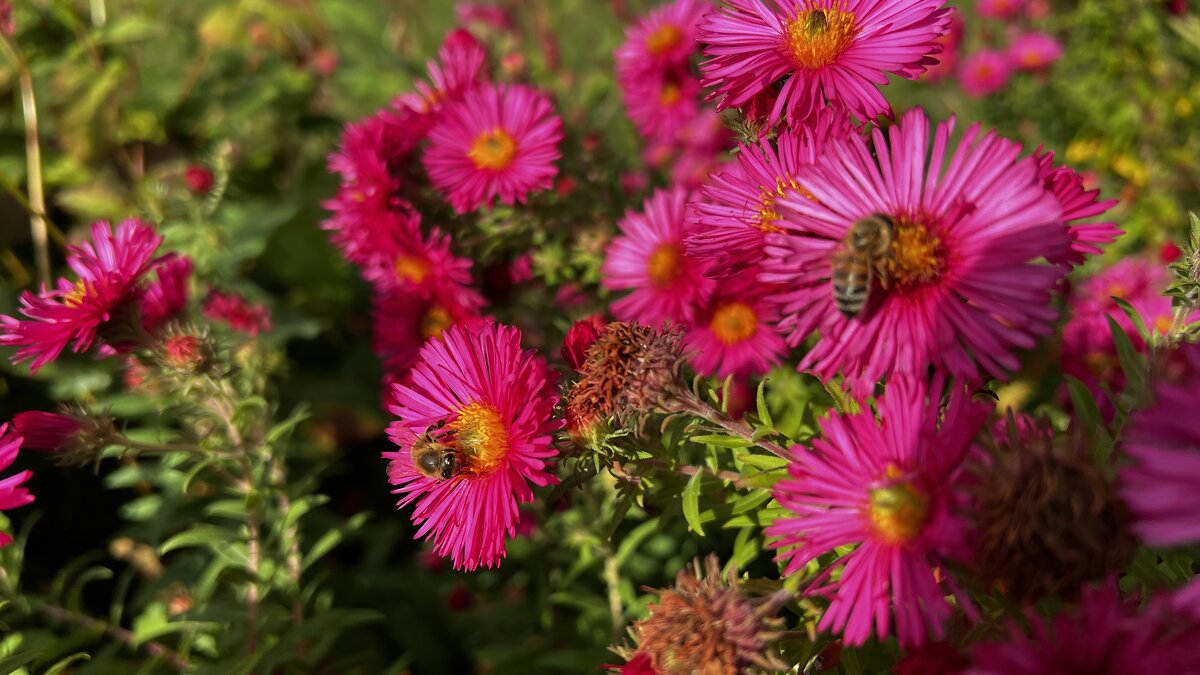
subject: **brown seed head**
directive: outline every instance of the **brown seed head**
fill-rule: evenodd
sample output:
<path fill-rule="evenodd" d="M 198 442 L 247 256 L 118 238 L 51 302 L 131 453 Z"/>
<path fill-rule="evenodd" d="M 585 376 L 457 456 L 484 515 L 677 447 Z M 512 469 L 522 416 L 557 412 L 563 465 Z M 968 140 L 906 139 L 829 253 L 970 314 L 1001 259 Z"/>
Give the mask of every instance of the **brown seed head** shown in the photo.
<path fill-rule="evenodd" d="M 612 322 L 587 350 L 586 359 L 580 369 L 580 380 L 566 395 L 567 407 L 577 419 L 615 419 L 623 424 L 638 416 L 664 410 L 683 388 L 683 360 L 680 352 L 681 338 L 678 332 L 657 329 L 637 323 Z"/>

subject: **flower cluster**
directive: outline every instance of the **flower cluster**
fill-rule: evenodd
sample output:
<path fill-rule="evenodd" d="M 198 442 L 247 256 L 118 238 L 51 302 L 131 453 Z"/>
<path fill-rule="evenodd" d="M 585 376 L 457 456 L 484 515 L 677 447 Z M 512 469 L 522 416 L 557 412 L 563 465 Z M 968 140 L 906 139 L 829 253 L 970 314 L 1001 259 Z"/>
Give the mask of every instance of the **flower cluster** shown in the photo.
<path fill-rule="evenodd" d="M 964 92 L 973 97 L 987 96 L 1005 88 L 1014 74 L 1023 71 L 1031 73 L 1045 72 L 1062 54 L 1062 45 L 1050 34 L 1032 28 L 1035 17 L 1033 4 L 1015 0 L 980 1 L 975 8 L 980 19 L 992 19 L 1003 22 L 1010 29 L 1003 33 L 1009 35 L 1005 45 L 995 44 L 995 36 L 1001 32 L 987 29 L 986 22 L 980 22 L 986 26 L 980 35 L 984 45 L 962 59 L 958 69 L 959 84 Z M 956 40 L 946 49 L 957 51 L 961 40 Z M 959 60 L 957 55 L 950 60 Z"/>

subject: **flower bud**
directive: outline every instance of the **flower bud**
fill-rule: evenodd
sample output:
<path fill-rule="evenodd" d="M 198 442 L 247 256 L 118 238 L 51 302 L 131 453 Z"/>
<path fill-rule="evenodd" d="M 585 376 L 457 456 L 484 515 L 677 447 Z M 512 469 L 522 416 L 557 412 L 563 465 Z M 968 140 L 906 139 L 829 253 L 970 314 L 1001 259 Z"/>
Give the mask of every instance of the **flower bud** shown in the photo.
<path fill-rule="evenodd" d="M 603 332 L 607 322 L 600 315 L 592 315 L 584 319 L 577 321 L 569 330 L 564 340 L 561 350 L 561 355 L 565 362 L 574 370 L 579 371 L 586 359 L 588 350 L 596 341 Z"/>
<path fill-rule="evenodd" d="M 99 457 L 99 453 L 112 442 L 115 435 L 111 417 L 92 415 L 78 407 L 64 406 L 61 413 L 41 411 L 29 411 L 17 414 L 13 419 L 15 430 L 23 439 L 22 448 L 31 449 L 52 453 L 60 464 L 83 466 L 91 463 Z"/>
<path fill-rule="evenodd" d="M 185 181 L 190 191 L 197 196 L 204 196 L 208 194 L 212 187 L 215 181 L 213 173 L 207 168 L 199 164 L 191 164 L 186 168 L 185 175 Z"/>
<path fill-rule="evenodd" d="M 202 372 L 211 365 L 213 356 L 212 348 L 204 338 L 198 335 L 186 333 L 169 334 L 163 340 L 159 348 L 158 361 L 164 368 L 186 374 L 192 374 Z"/>

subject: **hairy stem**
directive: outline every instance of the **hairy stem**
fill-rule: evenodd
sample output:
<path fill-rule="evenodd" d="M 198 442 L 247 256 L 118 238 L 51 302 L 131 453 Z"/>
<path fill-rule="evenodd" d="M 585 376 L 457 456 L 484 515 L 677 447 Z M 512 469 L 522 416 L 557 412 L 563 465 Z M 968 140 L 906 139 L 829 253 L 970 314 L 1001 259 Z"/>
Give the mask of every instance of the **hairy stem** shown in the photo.
<path fill-rule="evenodd" d="M 292 518 L 289 524 L 282 529 L 281 538 L 287 572 L 295 587 L 296 596 L 292 606 L 292 620 L 297 629 L 303 626 L 305 620 L 303 603 L 301 595 L 302 561 L 298 520 Z M 275 458 L 272 480 L 279 490 L 278 506 L 279 512 L 278 517 L 285 522 L 289 521 L 288 515 L 291 509 L 291 502 L 286 490 L 287 483 L 286 466 L 282 458 Z M 307 644 L 302 640 L 298 646 L 299 655 L 304 658 L 307 654 Z"/>
<path fill-rule="evenodd" d="M 791 459 L 790 455 L 784 447 L 772 441 L 754 437 L 754 429 L 744 421 L 735 419 L 708 404 L 689 391 L 680 397 L 679 406 L 674 412 L 680 412 L 700 417 L 738 437 L 742 438 L 784 459 Z"/>
<path fill-rule="evenodd" d="M 126 645 L 136 651 L 139 647 L 152 656 L 162 659 L 176 669 L 182 672 L 192 671 L 192 664 L 186 659 L 161 643 L 154 641 L 139 642 L 137 638 L 131 631 L 88 615 L 40 600 L 34 598 L 31 602 L 33 608 L 51 619 L 73 624 L 99 632 Z"/>
<path fill-rule="evenodd" d="M 620 576 L 616 558 L 610 545 L 604 547 L 604 563 L 603 572 L 607 590 L 607 598 L 612 619 L 613 641 L 618 639 L 624 626 L 624 613 L 623 604 L 620 592 Z"/>
<path fill-rule="evenodd" d="M 31 215 L 31 235 L 35 251 L 35 259 L 39 280 L 43 283 L 50 283 L 49 243 L 42 175 L 42 169 L 36 101 L 32 75 L 27 63 L 22 59 L 15 43 L 7 36 L 3 36 L 4 49 L 17 68 L 24 123 L 27 172 L 28 209 Z"/>

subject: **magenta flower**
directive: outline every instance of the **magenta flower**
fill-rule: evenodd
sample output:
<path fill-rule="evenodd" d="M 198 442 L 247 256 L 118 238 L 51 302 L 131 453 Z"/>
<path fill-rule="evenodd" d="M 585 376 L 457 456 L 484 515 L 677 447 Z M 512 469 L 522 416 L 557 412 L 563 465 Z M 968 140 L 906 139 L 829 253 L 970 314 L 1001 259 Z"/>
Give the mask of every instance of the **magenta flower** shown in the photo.
<path fill-rule="evenodd" d="M 711 10 L 700 25 L 701 42 L 705 43 L 704 86 L 717 88 L 710 96 L 718 99 L 718 110 L 742 106 L 786 76 L 769 119 L 773 124 L 785 111 L 792 120 L 802 120 L 815 114 L 827 102 L 845 108 L 864 121 L 892 111 L 877 87 L 892 73 L 913 80 L 937 60 L 931 57 L 942 49 L 936 39 L 947 30 L 951 14 L 943 0 L 808 0 L 793 2 L 780 0 L 725 0 L 728 7 Z"/>
<path fill-rule="evenodd" d="M 32 359 L 31 372 L 35 372 L 48 362 L 55 360 L 72 341 L 76 353 L 88 350 L 99 337 L 111 350 L 126 351 L 140 339 L 139 303 L 144 295 L 143 280 L 153 263 L 152 258 L 162 240 L 149 225 L 132 218 L 123 222 L 114 229 L 106 222 L 98 222 L 92 226 L 92 241 L 71 247 L 66 261 L 79 277 L 75 282 L 60 278 L 54 291 L 43 287 L 39 294 L 26 291 L 20 296 L 21 311 L 28 319 L 0 316 L 0 345 L 19 347 L 12 361 L 16 363 Z"/>
<path fill-rule="evenodd" d="M 960 14 L 956 12 L 953 16 L 947 30 L 937 39 L 937 43 L 942 45 L 942 50 L 937 56 L 938 63 L 929 67 L 919 78 L 931 82 L 939 82 L 949 78 L 956 72 L 958 66 L 960 48 L 963 32 L 963 22 Z"/>
<path fill-rule="evenodd" d="M 179 315 L 186 309 L 190 296 L 189 281 L 193 266 L 192 261 L 185 256 L 172 253 L 161 257 L 153 267 L 157 279 L 148 285 L 141 300 L 142 323 L 145 330 L 150 333 L 154 333 L 167 322 Z"/>
<path fill-rule="evenodd" d="M 627 31 L 626 39 L 615 52 L 615 60 L 619 79 L 637 75 L 655 74 L 688 65 L 693 54 L 697 52 L 698 25 L 704 13 L 712 5 L 706 0 L 677 0 L 654 8 L 635 25 Z"/>
<path fill-rule="evenodd" d="M 689 318 L 694 305 L 709 293 L 715 284 L 705 277 L 703 265 L 686 254 L 683 240 L 694 227 L 686 221 L 687 192 L 681 186 L 666 190 L 659 190 L 644 203 L 643 213 L 628 212 L 618 224 L 622 234 L 609 243 L 601 271 L 603 287 L 612 290 L 633 290 L 630 294 L 612 304 L 611 311 L 618 320 L 656 325 L 666 321 L 684 322 Z"/>
<path fill-rule="evenodd" d="M 839 632 L 847 645 L 862 645 L 873 633 L 883 640 L 890 636 L 893 613 L 900 645 L 910 647 L 944 637 L 946 623 L 953 611 L 938 577 L 947 579 L 943 560 L 968 558 L 967 523 L 954 506 L 953 482 L 989 412 L 985 406 L 971 401 L 964 388 L 954 387 L 944 411 L 941 402 L 941 379 L 930 389 L 921 381 L 901 377 L 890 382 L 884 395 L 876 400 L 877 414 L 864 402 L 862 411 L 851 415 L 833 414 L 820 421 L 821 435 L 810 447 L 794 446 L 788 479 L 777 484 L 773 496 L 793 514 L 781 518 L 766 529 L 790 575 L 799 572 L 811 561 L 845 546 L 857 545 L 833 564 L 842 570 L 837 581 L 808 588 L 807 595 L 827 595 L 832 598 L 818 629 Z"/>
<path fill-rule="evenodd" d="M 1061 612 L 1051 620 L 1030 616 L 1033 632 L 1028 636 L 1015 624 L 1011 626 L 1009 641 L 978 644 L 971 651 L 974 668 L 968 671 L 974 675 L 1063 675 L 1076 673 L 1094 675 L 1125 675 L 1133 673 L 1195 673 L 1195 645 L 1200 636 L 1200 623 L 1187 617 L 1174 614 L 1165 598 L 1154 598 L 1141 610 L 1136 599 L 1122 599 L 1114 579 L 1097 588 L 1086 589 L 1077 608 Z"/>
<path fill-rule="evenodd" d="M 329 169 L 341 175 L 342 184 L 336 196 L 322 204 L 333 215 L 321 224 L 322 228 L 332 232 L 331 240 L 349 261 L 359 264 L 369 264 L 382 243 L 398 232 L 416 233 L 419 229 L 419 218 L 412 203 L 401 194 L 402 188 L 412 181 L 409 158 L 428 131 L 432 118 L 405 111 L 384 110 L 360 122 L 346 125 L 338 151 L 329 156 Z"/>
<path fill-rule="evenodd" d="M 555 162 L 561 157 L 557 146 L 563 134 L 561 121 L 548 98 L 537 90 L 521 85 L 488 85 L 469 90 L 461 101 L 447 106 L 441 119 L 429 134 L 430 143 L 423 159 L 431 181 L 458 213 L 465 213 L 490 204 L 497 198 L 504 204 L 524 203 L 529 192 L 549 189 L 557 172 Z"/>
<path fill-rule="evenodd" d="M 227 293 L 211 289 L 203 305 L 202 312 L 208 318 L 226 323 L 235 331 L 255 336 L 261 332 L 270 331 L 273 327 L 270 311 L 265 305 L 251 303 L 238 293 Z"/>
<path fill-rule="evenodd" d="M 34 497 L 27 488 L 21 486 L 33 475 L 31 471 L 25 470 L 0 479 L 0 512 L 26 505 L 34 501 Z M 23 440 L 20 436 L 12 432 L 9 424 L 0 424 L 0 470 L 7 470 L 16 459 Z M 12 542 L 12 538 L 8 533 L 0 532 L 0 548 Z"/>
<path fill-rule="evenodd" d="M 873 131 L 873 147 L 856 135 L 829 151 L 803 184 L 815 199 L 786 197 L 779 200 L 783 232 L 768 234 L 762 282 L 778 284 L 784 290 L 774 295 L 782 310 L 781 328 L 790 333 L 789 344 L 797 346 L 815 332 L 820 339 L 799 365 L 827 379 L 842 371 L 851 387 L 864 392 L 894 372 L 924 377 L 930 365 L 957 378 L 978 381 L 986 372 L 998 377 L 1019 365 L 1015 350 L 1032 348 L 1038 335 L 1050 334 L 1056 313 L 1049 300 L 1065 270 L 1038 260 L 1064 254 L 1069 243 L 1058 202 L 1044 189 L 1033 158 L 1018 159 L 1020 146 L 993 133 L 980 134 L 979 124 L 969 128 L 956 148 L 949 144 L 954 121 L 939 124 L 933 137 L 923 110 L 905 112 L 895 127 Z M 882 264 L 888 287 L 877 281 L 862 312 L 848 319 L 835 306 L 831 280 L 832 259 L 853 223 L 876 213 L 894 221 L 893 243 Z"/>
<path fill-rule="evenodd" d="M 1161 383 L 1156 390 L 1156 400 L 1153 406 L 1136 414 L 1123 442 L 1124 452 L 1132 461 L 1118 472 L 1118 490 L 1133 514 L 1132 530 L 1147 544 L 1153 546 L 1176 546 L 1200 542 L 1200 440 L 1200 432 L 1192 418 L 1196 397 L 1200 390 L 1200 346 L 1188 345 L 1181 348 L 1192 372 L 1180 383 Z"/>
<path fill-rule="evenodd" d="M 1068 265 L 1077 265 L 1085 260 L 1086 256 L 1102 252 L 1102 246 L 1113 242 L 1124 232 L 1113 222 L 1076 222 L 1081 220 L 1095 217 L 1105 213 L 1119 202 L 1115 199 L 1100 201 L 1100 189 L 1086 190 L 1082 175 L 1069 167 L 1053 165 L 1054 153 L 1039 148 L 1034 154 L 1046 188 L 1059 202 L 1063 210 L 1063 220 L 1067 222 L 1072 241 L 1070 253 L 1064 258 L 1051 259 L 1052 262 Z"/>
<path fill-rule="evenodd" d="M 428 340 L 442 335 L 445 330 L 458 324 L 475 328 L 481 320 L 480 312 L 485 300 L 470 287 L 448 285 L 432 287 L 425 292 L 397 291 L 376 294 L 372 310 L 375 352 L 384 359 L 386 370 L 397 375 L 405 373 L 416 360 L 420 349 Z"/>
<path fill-rule="evenodd" d="M 474 304 L 475 292 L 470 289 L 472 261 L 454 255 L 451 250 L 451 237 L 434 227 L 428 237 L 422 238 L 407 231 L 397 231 L 380 241 L 381 245 L 371 263 L 363 267 L 363 276 L 381 293 L 455 294 L 464 293 L 471 297 L 462 297 L 459 301 L 465 304 Z"/>
<path fill-rule="evenodd" d="M 978 0 L 976 4 L 976 10 L 979 15 L 986 18 L 1005 19 L 1011 18 L 1023 8 L 1027 0 Z"/>
<path fill-rule="evenodd" d="M 770 286 L 758 283 L 751 272 L 739 277 L 724 281 L 711 296 L 696 307 L 685 334 L 686 351 L 691 353 L 691 362 L 696 371 L 702 374 L 722 378 L 732 374 L 743 375 L 762 375 L 780 363 L 786 351 L 785 341 L 775 326 L 779 311 L 765 300 L 773 290 Z"/>
<path fill-rule="evenodd" d="M 802 183 L 806 173 L 834 139 L 844 138 L 855 132 L 849 118 L 841 113 L 820 113 L 811 125 L 784 129 L 773 142 L 761 138 L 758 143 L 741 145 L 734 160 L 728 164 L 725 171 L 713 175 L 701 188 L 697 200 L 691 204 L 693 211 L 691 219 L 696 226 L 686 240 L 687 254 L 709 266 L 709 277 L 727 277 L 748 268 L 757 269 L 763 257 L 765 233 L 781 231 L 776 221 L 783 217 L 776 209 L 776 201 L 784 195 L 806 195 Z"/>
<path fill-rule="evenodd" d="M 960 66 L 959 76 L 960 86 L 967 95 L 974 97 L 980 97 L 997 92 L 1007 84 L 1011 75 L 1011 65 L 1007 56 L 1002 52 L 984 49 L 967 56 Z"/>
<path fill-rule="evenodd" d="M 84 427 L 84 420 L 74 416 L 42 411 L 26 411 L 14 416 L 12 423 L 15 433 L 22 439 L 21 448 L 52 452 L 68 449 L 74 443 L 73 439 Z"/>
<path fill-rule="evenodd" d="M 461 101 L 465 92 L 486 82 L 488 78 L 487 67 L 487 52 L 477 39 L 464 29 L 456 29 L 448 33 L 438 53 L 438 59 L 428 61 L 427 67 L 431 85 L 420 81 L 415 84 L 416 92 L 399 96 L 393 104 L 399 110 L 406 109 L 420 115 L 426 115 L 440 111 L 448 104 Z"/>
<path fill-rule="evenodd" d="M 400 450 L 382 454 L 389 462 L 388 474 L 403 507 L 413 504 L 412 520 L 418 527 L 416 538 L 432 538 L 435 554 L 452 559 L 455 569 L 466 570 L 498 566 L 505 554 L 505 538 L 514 536 L 519 519 L 518 504 L 533 501 L 531 485 L 544 486 L 558 482 L 550 469 L 557 452 L 552 445 L 553 433 L 562 424 L 552 416 L 558 400 L 553 375 L 532 351 L 522 351 L 518 329 L 489 323 L 476 332 L 454 326 L 421 349 L 419 362 L 412 371 L 411 384 L 396 386 L 396 404 L 390 409 L 398 418 L 389 428 L 389 435 Z M 413 443 L 426 432 L 437 434 L 438 440 L 456 456 L 454 471 L 429 478 L 414 465 Z"/>
<path fill-rule="evenodd" d="M 622 98 L 627 114 L 640 134 L 645 137 L 670 143 L 680 131 L 700 114 L 699 96 L 701 89 L 700 81 L 685 67 L 657 73 L 640 73 L 627 77 L 619 77 Z"/>
<path fill-rule="evenodd" d="M 458 22 L 462 24 L 478 23 L 495 29 L 506 30 L 513 28 L 512 17 L 501 7 L 495 5 L 472 2 L 460 1 L 455 3 L 455 12 Z"/>
<path fill-rule="evenodd" d="M 1010 61 L 1015 68 L 1021 70 L 1037 71 L 1045 68 L 1060 58 L 1062 54 L 1062 48 L 1058 41 L 1047 34 L 1039 32 L 1032 32 L 1017 37 L 1010 44 L 1007 52 Z"/>

